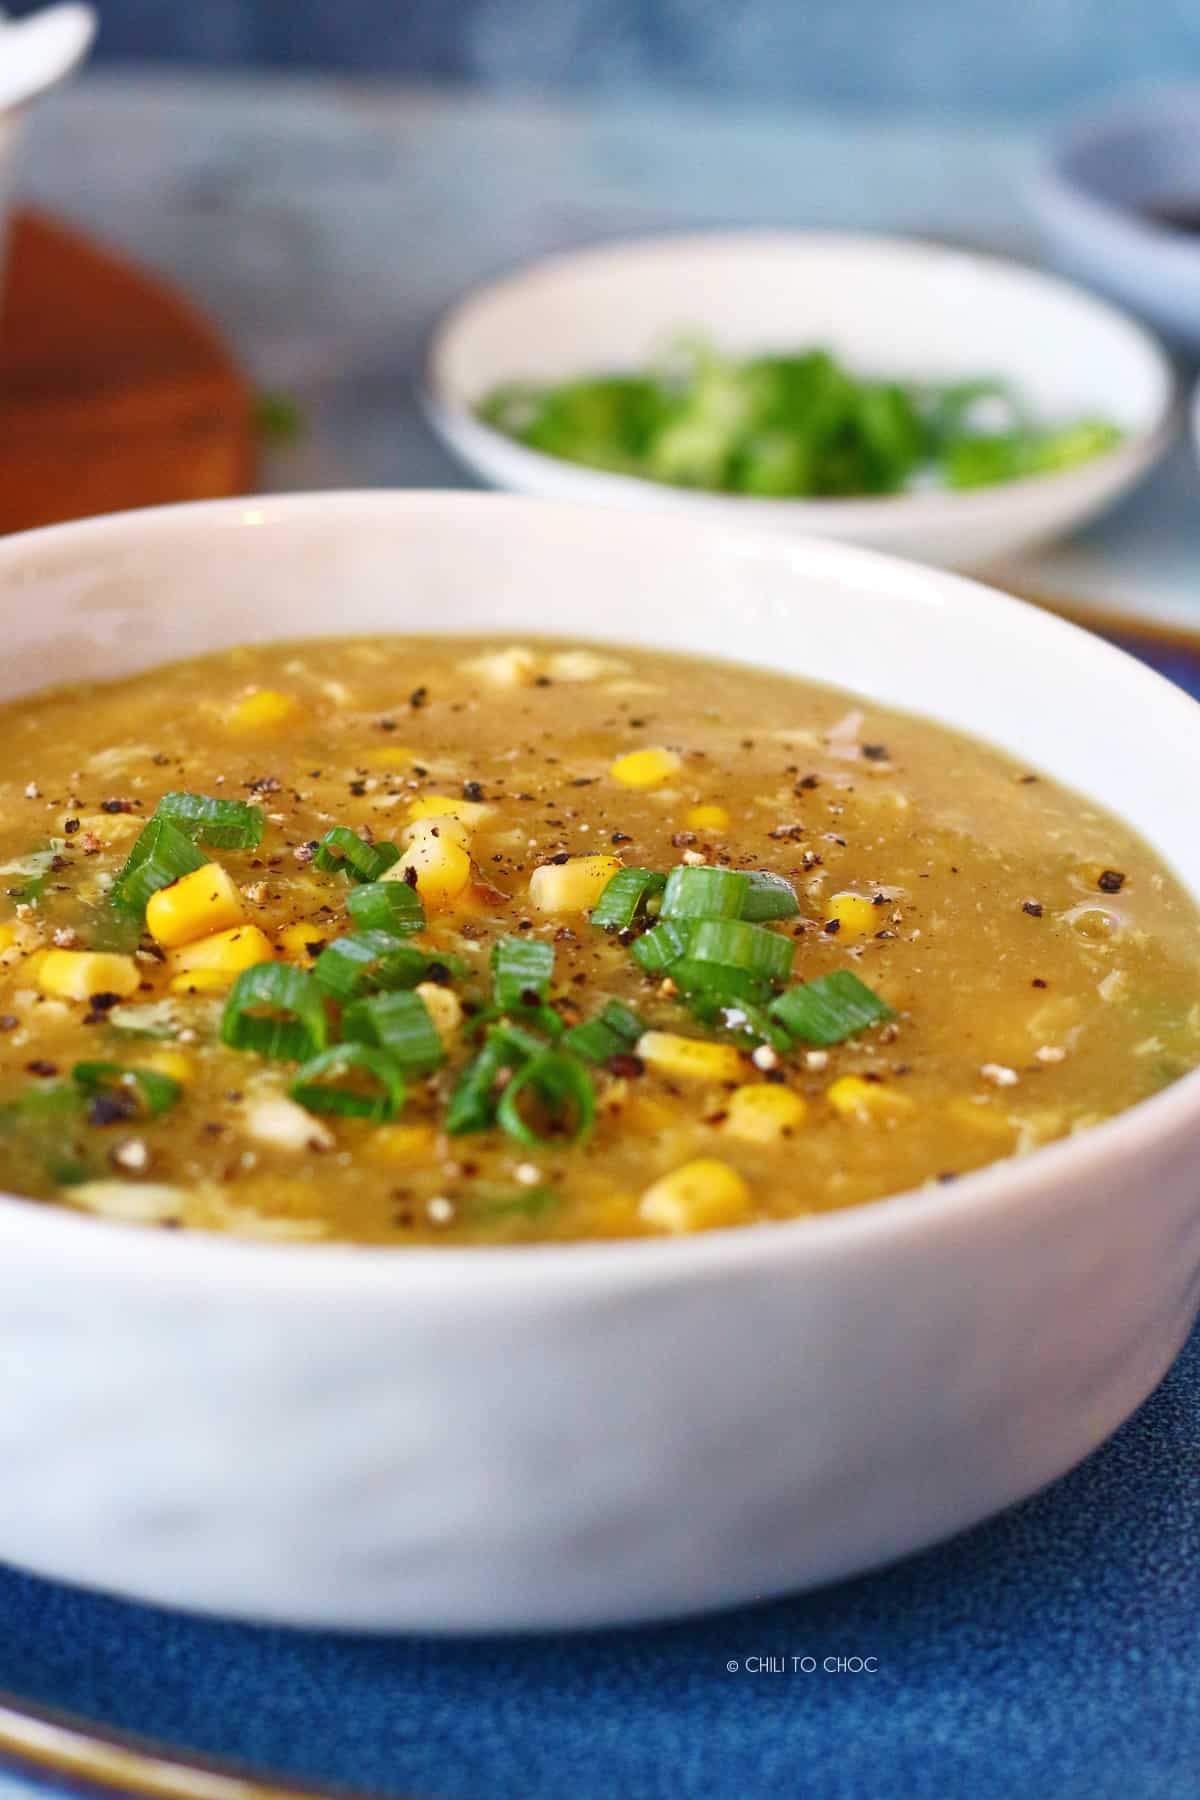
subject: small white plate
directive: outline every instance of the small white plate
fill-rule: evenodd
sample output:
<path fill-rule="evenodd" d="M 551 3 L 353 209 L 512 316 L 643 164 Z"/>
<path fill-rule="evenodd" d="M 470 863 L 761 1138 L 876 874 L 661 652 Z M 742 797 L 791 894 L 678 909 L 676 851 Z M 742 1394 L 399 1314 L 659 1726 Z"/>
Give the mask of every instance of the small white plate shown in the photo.
<path fill-rule="evenodd" d="M 1000 259 L 915 241 L 839 234 L 734 232 L 634 240 L 553 256 L 477 289 L 443 316 L 430 337 L 424 371 L 424 402 L 436 430 L 470 467 L 493 485 L 529 494 L 679 512 L 753 528 L 844 539 L 942 565 L 976 567 L 1065 533 L 1102 510 L 1146 472 L 1168 442 L 1173 393 L 1171 367 L 1147 331 L 1112 307 L 1058 279 Z M 862 373 L 945 382 L 989 375 L 1010 381 L 1047 423 L 1087 415 L 1109 417 L 1125 434 L 1115 449 L 1062 473 L 966 492 L 934 491 L 863 499 L 787 500 L 701 493 L 583 467 L 527 448 L 480 421 L 474 409 L 492 388 L 515 380 L 554 381 L 600 371 L 636 368 L 682 332 L 700 332 L 732 354 L 824 346 Z"/>

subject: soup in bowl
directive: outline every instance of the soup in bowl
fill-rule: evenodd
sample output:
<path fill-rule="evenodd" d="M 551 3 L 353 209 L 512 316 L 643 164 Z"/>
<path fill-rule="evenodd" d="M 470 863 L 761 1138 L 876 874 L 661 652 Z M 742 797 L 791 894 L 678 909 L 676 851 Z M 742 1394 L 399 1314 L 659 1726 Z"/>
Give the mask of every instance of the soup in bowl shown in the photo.
<path fill-rule="evenodd" d="M 828 1578 L 927 1542 L 1050 1480 L 1109 1432 L 1158 1378 L 1191 1320 L 1199 1254 L 1186 1154 L 1200 1104 L 1200 864 L 1179 779 L 1200 739 L 1195 705 L 1105 644 L 996 594 L 866 554 L 493 498 L 381 494 L 188 508 L 69 527 L 0 546 L 10 610 L 0 803 L 0 1145 L 7 1346 L 27 1374 L 6 1398 L 0 1554 L 37 1569 L 164 1601 L 300 1622 L 437 1629 L 554 1626 L 663 1615 Z"/>

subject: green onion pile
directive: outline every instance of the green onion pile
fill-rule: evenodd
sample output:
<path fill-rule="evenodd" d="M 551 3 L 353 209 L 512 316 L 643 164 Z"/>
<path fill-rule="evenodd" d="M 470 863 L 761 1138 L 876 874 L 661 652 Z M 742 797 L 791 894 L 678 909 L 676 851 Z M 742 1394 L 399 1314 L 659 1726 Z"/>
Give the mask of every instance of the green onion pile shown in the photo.
<path fill-rule="evenodd" d="M 351 930 L 323 946 L 310 971 L 282 961 L 258 963 L 239 972 L 223 1008 L 219 1035 L 227 1047 L 296 1066 L 290 1096 L 311 1112 L 379 1123 L 393 1118 L 405 1106 L 409 1084 L 444 1067 L 448 1052 L 417 984 L 465 984 L 469 971 L 460 959 L 410 942 L 427 925 L 422 897 L 407 882 L 380 879 L 400 855 L 393 843 L 371 843 L 346 827 L 333 827 L 312 850 L 315 867 L 344 874 Z M 793 885 L 775 873 L 680 864 L 667 872 L 625 867 L 611 878 L 591 913 L 592 926 L 619 937 L 636 968 L 689 1009 L 699 1023 L 752 1051 L 766 1045 L 778 1057 L 802 1044 L 833 1045 L 892 1017 L 891 1009 L 848 969 L 789 986 L 796 943 L 788 925 L 801 911 Z M 639 1073 L 635 1050 L 647 1027 L 631 1008 L 611 997 L 592 1018 L 568 1026 L 552 999 L 555 953 L 552 944 L 531 936 L 507 935 L 492 946 L 489 994 L 465 987 L 463 1036 L 473 1051 L 451 1088 L 443 1128 L 453 1136 L 498 1128 L 524 1147 L 586 1140 L 598 1111 L 593 1070 Z M 76 1064 L 68 1081 L 34 1090 L 0 1112 L 0 1129 L 12 1124 L 36 1137 L 64 1183 L 85 1178 L 68 1142 L 73 1121 L 101 1124 L 158 1119 L 180 1099 L 179 1083 L 151 1069 L 98 1060 Z M 143 828 L 111 891 L 113 906 L 136 923 L 151 895 L 205 862 L 196 844 L 257 848 L 266 823 L 259 807 L 197 795 L 169 793 Z"/>
<path fill-rule="evenodd" d="M 771 498 L 845 497 L 894 494 L 929 487 L 971 489 L 1065 470 L 1106 451 L 1120 440 L 1120 430 L 1104 419 L 1084 418 L 1049 427 L 1033 420 L 1010 384 L 985 378 L 943 385 L 864 378 L 852 373 L 823 350 L 735 359 L 690 341 L 660 367 L 636 374 L 606 374 L 550 385 L 511 383 L 493 390 L 477 408 L 480 419 L 532 449 L 578 464 L 685 488 Z"/>

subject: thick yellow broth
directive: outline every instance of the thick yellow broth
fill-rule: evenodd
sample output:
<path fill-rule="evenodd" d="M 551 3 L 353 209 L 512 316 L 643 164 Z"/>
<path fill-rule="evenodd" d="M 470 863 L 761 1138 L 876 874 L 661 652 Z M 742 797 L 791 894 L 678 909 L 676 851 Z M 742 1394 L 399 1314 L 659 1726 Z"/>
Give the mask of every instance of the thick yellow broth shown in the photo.
<path fill-rule="evenodd" d="M 740 1199 L 682 1215 L 677 1228 L 772 1220 L 852 1205 L 952 1177 L 1105 1119 L 1174 1079 L 1200 1061 L 1200 942 L 1195 905 L 1159 859 L 1121 821 L 992 749 L 929 723 L 788 677 L 666 654 L 443 638 L 375 638 L 239 648 L 112 683 L 67 687 L 0 709 L 0 1059 L 0 1177 L 17 1192 L 102 1213 L 246 1234 L 387 1244 L 463 1244 L 628 1237 L 665 1229 L 640 1203 L 653 1183 L 697 1158 L 733 1170 Z M 500 934 L 525 932 L 555 945 L 554 1003 L 569 1023 L 619 997 L 658 1031 L 716 1038 L 583 913 L 544 916 L 529 906 L 530 874 L 556 856 L 608 853 L 662 871 L 683 860 L 777 871 L 796 884 L 802 918 L 771 927 L 796 935 L 795 981 L 850 967 L 896 1011 L 896 1018 L 824 1053 L 799 1047 L 766 1069 L 743 1054 L 734 1080 L 686 1080 L 633 1060 L 595 1072 L 599 1119 L 585 1146 L 558 1139 L 532 1150 L 497 1131 L 451 1138 L 443 1130 L 448 1091 L 475 1049 L 458 1029 L 444 1070 L 412 1084 L 404 1112 L 388 1124 L 324 1117 L 293 1146 L 261 1132 L 262 1104 L 286 1095 L 295 1068 L 221 1045 L 222 990 L 171 992 L 168 968 L 144 938 L 137 993 L 110 1012 L 42 991 L 38 972 L 45 949 L 123 947 L 106 889 L 159 798 L 171 789 L 258 802 L 268 817 L 257 851 L 213 850 L 278 956 L 312 966 L 306 946 L 348 930 L 343 874 L 316 872 L 304 847 L 336 823 L 398 841 L 418 797 L 464 793 L 490 809 L 469 831 L 474 881 L 416 940 L 466 960 L 465 998 L 487 1003 L 489 948 Z M 162 1118 L 75 1125 L 47 1140 L 13 1123 L 28 1092 L 66 1080 L 81 1058 L 160 1068 L 182 1079 L 183 1096 Z M 770 1143 L 738 1134 L 734 1087 L 783 1086 L 804 1100 L 803 1118 Z M 679 760 L 654 786 L 627 787 L 610 771 L 619 757 L 661 747 Z M 847 891 L 871 902 L 870 928 L 828 929 Z M 23 900 L 30 854 L 55 852 L 39 898 Z M 164 1036 L 135 1036 L 112 1020 L 149 1004 L 148 1022 Z M 254 690 L 286 696 L 273 719 Z"/>

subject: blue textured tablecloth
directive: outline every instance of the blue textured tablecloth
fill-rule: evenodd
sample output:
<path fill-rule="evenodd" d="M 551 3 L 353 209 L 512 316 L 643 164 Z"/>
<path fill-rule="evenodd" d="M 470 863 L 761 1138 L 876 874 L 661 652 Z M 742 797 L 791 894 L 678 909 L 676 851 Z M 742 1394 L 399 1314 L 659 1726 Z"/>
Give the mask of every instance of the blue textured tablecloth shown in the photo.
<path fill-rule="evenodd" d="M 199 1620 L 86 1595 L 0 1569 L 0 1688 L 101 1722 L 308 1781 L 439 1800 L 1043 1800 L 1193 1800 L 1200 1795 L 1200 1328 L 1159 1390 L 1109 1443 L 1047 1492 L 944 1546 L 877 1574 L 806 1596 L 660 1629 L 470 1642 L 307 1635 Z M 1200 693 L 1200 659 L 1165 645 L 1147 659 Z"/>

